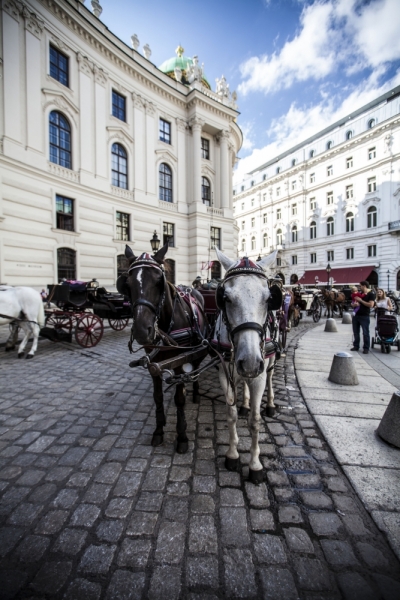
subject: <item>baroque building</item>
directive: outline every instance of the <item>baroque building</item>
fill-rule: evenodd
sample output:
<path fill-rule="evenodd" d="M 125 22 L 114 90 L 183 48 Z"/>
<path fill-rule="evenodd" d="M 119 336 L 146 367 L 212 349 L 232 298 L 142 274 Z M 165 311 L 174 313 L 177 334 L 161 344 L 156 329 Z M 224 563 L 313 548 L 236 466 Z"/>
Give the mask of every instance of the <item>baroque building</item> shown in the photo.
<path fill-rule="evenodd" d="M 0 66 L 0 282 L 14 285 L 26 285 L 40 288 L 64 278 L 86 280 L 97 277 L 102 285 L 112 285 L 124 264 L 124 247 L 127 242 L 136 254 L 149 250 L 153 231 L 164 242 L 169 241 L 169 278 L 188 284 L 213 257 L 214 243 L 231 255 L 237 252 L 237 229 L 234 224 L 232 201 L 232 169 L 242 142 L 242 134 L 237 124 L 236 94 L 231 94 L 224 78 L 217 80 L 217 91 L 213 92 L 197 57 L 185 57 L 183 48 L 177 48 L 177 56 L 157 68 L 151 61 L 151 49 L 146 43 L 139 52 L 140 42 L 136 34 L 131 37 L 132 49 L 113 35 L 100 20 L 101 7 L 98 1 L 91 1 L 93 12 L 80 0 L 2 0 L 0 13 L 2 37 Z M 220 272 L 220 265 L 214 262 L 214 276 Z M 210 271 L 202 271 L 203 277 L 210 276 Z"/>
<path fill-rule="evenodd" d="M 400 85 L 362 108 L 349 115 L 302 143 L 260 166 L 234 187 L 234 212 L 239 231 L 239 254 L 247 254 L 253 258 L 279 248 L 276 270 L 288 284 L 328 283 L 327 265 L 331 266 L 330 283 L 351 284 L 366 279 L 385 288 L 400 289 Z"/>

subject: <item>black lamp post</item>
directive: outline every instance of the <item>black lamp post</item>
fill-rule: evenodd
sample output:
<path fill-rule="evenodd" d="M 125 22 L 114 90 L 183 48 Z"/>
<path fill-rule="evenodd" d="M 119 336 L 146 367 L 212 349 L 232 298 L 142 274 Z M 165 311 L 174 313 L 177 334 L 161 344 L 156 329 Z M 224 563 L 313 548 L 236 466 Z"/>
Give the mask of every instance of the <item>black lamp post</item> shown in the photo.
<path fill-rule="evenodd" d="M 256 260 L 256 262 L 262 261 L 261 260 L 261 256 L 260 253 Z"/>
<path fill-rule="evenodd" d="M 387 289 L 389 293 L 389 282 L 390 274 L 390 270 L 388 270 L 387 273 L 387 281 L 388 279 L 387 285 Z"/>
<path fill-rule="evenodd" d="M 155 253 L 158 251 L 160 244 L 160 240 L 158 237 L 156 230 L 154 230 L 153 236 L 150 242 L 153 253 Z"/>
<path fill-rule="evenodd" d="M 327 276 L 327 286 L 329 290 L 329 281 L 331 269 L 331 267 L 329 263 L 328 264 L 326 268 Z"/>

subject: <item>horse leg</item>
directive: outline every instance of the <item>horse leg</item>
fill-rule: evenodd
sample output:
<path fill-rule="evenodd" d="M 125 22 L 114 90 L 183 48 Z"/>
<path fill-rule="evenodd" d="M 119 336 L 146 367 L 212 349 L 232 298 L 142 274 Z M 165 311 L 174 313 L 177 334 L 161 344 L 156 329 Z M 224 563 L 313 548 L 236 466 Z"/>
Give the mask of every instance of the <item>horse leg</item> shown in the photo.
<path fill-rule="evenodd" d="M 256 485 L 262 483 L 264 477 L 262 464 L 259 459 L 260 450 L 259 447 L 259 433 L 261 418 L 260 411 L 261 401 L 265 384 L 265 376 L 260 376 L 251 382 L 250 386 L 251 400 L 251 411 L 249 417 L 248 424 L 252 439 L 250 452 L 249 475 L 249 480 Z"/>
<path fill-rule="evenodd" d="M 21 322 L 21 328 L 24 332 L 24 337 L 18 349 L 18 358 L 22 358 L 24 355 L 24 350 L 26 346 L 29 339 L 29 336 L 31 332 L 31 329 L 28 323 Z"/>
<path fill-rule="evenodd" d="M 37 349 L 38 342 L 39 336 L 40 328 L 39 324 L 31 324 L 31 329 L 33 329 L 33 341 L 31 349 L 29 353 L 27 354 L 26 358 L 29 359 L 33 358 L 34 355 Z"/>
<path fill-rule="evenodd" d="M 163 400 L 162 381 L 160 377 L 153 377 L 153 396 L 156 407 L 156 428 L 153 434 L 151 444 L 153 446 L 160 446 L 163 442 L 163 434 L 164 436 L 163 428 L 166 424 L 166 420 L 164 410 Z"/>
<path fill-rule="evenodd" d="M 193 400 L 192 398 L 193 403 L 199 403 L 199 388 L 200 388 L 198 380 L 195 380 L 193 383 Z M 200 363 L 198 362 L 194 363 L 193 364 L 193 368 L 195 371 L 199 367 Z"/>
<path fill-rule="evenodd" d="M 236 404 L 233 406 L 234 398 L 232 387 L 229 385 L 222 367 L 219 367 L 219 375 L 220 383 L 226 398 L 227 406 L 227 418 L 229 433 L 229 447 L 225 457 L 225 466 L 228 471 L 237 471 L 239 464 L 239 454 L 237 450 L 238 438 L 236 426 L 238 417 Z"/>
<path fill-rule="evenodd" d="M 187 425 L 186 421 L 184 408 L 185 404 L 186 390 L 184 384 L 179 384 L 176 386 L 176 390 L 174 398 L 177 411 L 177 452 L 181 454 L 188 452 L 188 439 L 186 433 Z"/>
<path fill-rule="evenodd" d="M 243 382 L 243 401 L 238 413 L 240 417 L 248 417 L 250 410 L 250 393 L 249 388 L 246 382 Z"/>
<path fill-rule="evenodd" d="M 6 343 L 5 351 L 8 352 L 14 350 L 17 342 L 19 327 L 18 325 L 15 321 L 10 324 L 11 328 L 10 335 Z"/>
<path fill-rule="evenodd" d="M 273 375 L 274 371 L 273 367 L 275 359 L 274 356 L 269 359 L 267 369 L 267 406 L 266 413 L 268 417 L 273 417 L 275 413 L 274 392 L 272 382 Z"/>

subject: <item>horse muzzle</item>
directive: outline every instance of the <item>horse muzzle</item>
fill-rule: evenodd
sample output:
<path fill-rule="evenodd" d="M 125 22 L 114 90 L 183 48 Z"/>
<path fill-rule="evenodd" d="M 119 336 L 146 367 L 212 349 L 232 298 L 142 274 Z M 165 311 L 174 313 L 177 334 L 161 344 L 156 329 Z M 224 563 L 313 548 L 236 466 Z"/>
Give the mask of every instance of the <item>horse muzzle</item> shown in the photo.
<path fill-rule="evenodd" d="M 265 367 L 263 359 L 260 353 L 256 356 L 242 355 L 239 354 L 235 359 L 236 369 L 239 375 L 245 378 L 256 378 L 263 373 Z"/>
<path fill-rule="evenodd" d="M 153 325 L 141 323 L 141 324 L 134 322 L 132 326 L 132 336 L 137 343 L 143 346 L 148 345 L 152 345 L 155 340 L 155 329 Z"/>

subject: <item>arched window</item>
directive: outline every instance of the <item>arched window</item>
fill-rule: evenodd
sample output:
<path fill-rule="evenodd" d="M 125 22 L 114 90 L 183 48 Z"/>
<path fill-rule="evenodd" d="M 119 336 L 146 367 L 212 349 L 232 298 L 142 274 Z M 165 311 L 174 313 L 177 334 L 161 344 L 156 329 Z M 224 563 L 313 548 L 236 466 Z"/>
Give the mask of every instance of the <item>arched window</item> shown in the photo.
<path fill-rule="evenodd" d="M 246 251 L 246 243 L 245 239 L 242 239 L 241 246 L 241 251 L 244 252 Z"/>
<path fill-rule="evenodd" d="M 310 158 L 313 158 L 315 155 L 315 150 L 310 150 L 309 155 Z"/>
<path fill-rule="evenodd" d="M 310 224 L 310 239 L 316 239 L 316 223 L 317 222 L 313 221 Z"/>
<path fill-rule="evenodd" d="M 353 136 L 353 132 L 350 130 L 346 132 L 346 140 L 350 140 Z"/>
<path fill-rule="evenodd" d="M 201 181 L 202 200 L 205 205 L 210 206 L 211 202 L 211 189 L 209 180 L 205 177 L 201 177 Z"/>
<path fill-rule="evenodd" d="M 256 248 L 256 238 L 253 236 L 251 239 L 251 250 L 255 250 Z"/>
<path fill-rule="evenodd" d="M 112 185 L 120 188 L 127 189 L 127 154 L 124 148 L 118 143 L 114 143 L 111 150 L 112 156 Z"/>
<path fill-rule="evenodd" d="M 293 226 L 291 231 L 291 235 L 292 241 L 293 243 L 298 241 L 298 233 L 297 226 Z"/>
<path fill-rule="evenodd" d="M 268 237 L 267 233 L 264 233 L 263 236 L 263 247 L 266 248 L 268 244 Z"/>
<path fill-rule="evenodd" d="M 278 272 L 276 275 L 276 277 L 279 277 L 282 281 L 283 286 L 285 283 L 285 278 L 283 274 L 284 273 Z"/>
<path fill-rule="evenodd" d="M 327 150 L 331 149 L 333 146 L 333 141 L 328 141 L 327 144 Z"/>
<path fill-rule="evenodd" d="M 222 274 L 221 271 L 221 265 L 219 261 L 213 261 L 211 269 L 211 278 L 214 279 L 220 279 Z"/>
<path fill-rule="evenodd" d="M 329 217 L 327 220 L 327 236 L 331 236 L 334 235 L 334 221 L 333 217 Z"/>
<path fill-rule="evenodd" d="M 166 259 L 164 262 L 165 268 L 165 272 L 166 280 L 171 283 L 175 285 L 175 261 L 172 259 Z"/>
<path fill-rule="evenodd" d="M 280 229 L 278 229 L 276 235 L 276 240 L 277 245 L 282 245 L 282 230 Z"/>
<path fill-rule="evenodd" d="M 129 264 L 127 258 L 122 253 L 121 255 L 117 255 L 117 278 L 128 270 Z"/>
<path fill-rule="evenodd" d="M 68 121 L 62 114 L 57 111 L 52 111 L 49 116 L 49 129 L 50 151 L 50 161 L 63 167 L 70 169 L 72 169 L 71 150 L 71 128 Z"/>
<path fill-rule="evenodd" d="M 351 212 L 350 212 L 346 214 L 346 232 L 353 232 L 354 230 L 354 214 Z"/>
<path fill-rule="evenodd" d="M 296 274 L 292 274 L 290 278 L 290 284 L 292 285 L 296 285 L 294 284 L 298 283 L 298 276 Z"/>
<path fill-rule="evenodd" d="M 74 250 L 67 248 L 59 248 L 57 251 L 58 280 L 59 282 L 65 279 L 72 280 L 76 280 L 76 253 Z"/>
<path fill-rule="evenodd" d="M 373 118 L 368 121 L 368 128 L 370 129 L 374 127 L 376 123 L 376 120 Z"/>
<path fill-rule="evenodd" d="M 377 210 L 375 206 L 372 206 L 368 209 L 367 214 L 367 226 L 368 228 L 372 228 L 377 226 Z"/>
<path fill-rule="evenodd" d="M 168 202 L 172 202 L 172 172 L 170 167 L 165 163 L 161 163 L 159 170 L 159 199 Z"/>

